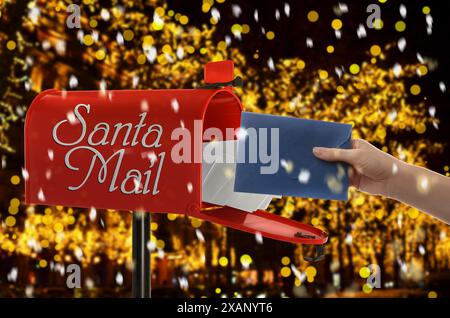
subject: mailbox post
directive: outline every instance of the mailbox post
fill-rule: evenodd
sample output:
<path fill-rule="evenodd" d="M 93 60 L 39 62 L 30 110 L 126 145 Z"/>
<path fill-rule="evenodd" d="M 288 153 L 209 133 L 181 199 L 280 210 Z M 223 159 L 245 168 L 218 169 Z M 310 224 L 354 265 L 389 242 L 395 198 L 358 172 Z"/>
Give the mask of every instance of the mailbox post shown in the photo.
<path fill-rule="evenodd" d="M 132 281 L 132 294 L 134 298 L 151 298 L 151 255 L 150 250 L 147 244 L 150 238 L 151 220 L 151 213 L 135 212 L 132 213 L 132 260 L 133 264 Z"/>

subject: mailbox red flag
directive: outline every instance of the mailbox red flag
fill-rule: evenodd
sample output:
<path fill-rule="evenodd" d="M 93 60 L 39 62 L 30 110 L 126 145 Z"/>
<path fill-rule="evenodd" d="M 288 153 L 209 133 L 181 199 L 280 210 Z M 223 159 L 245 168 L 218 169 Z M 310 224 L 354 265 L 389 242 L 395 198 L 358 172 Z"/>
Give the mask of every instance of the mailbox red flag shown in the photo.
<path fill-rule="evenodd" d="M 28 111 L 25 124 L 25 168 L 29 175 L 25 185 L 25 196 L 27 204 L 62 205 L 87 208 L 91 207 L 164 213 L 180 213 L 215 222 L 226 226 L 280 240 L 297 243 L 322 244 L 327 241 L 327 234 L 317 228 L 261 211 L 247 213 L 233 208 L 212 206 L 201 202 L 202 172 L 202 142 L 208 139 L 206 132 L 209 128 L 218 128 L 226 139 L 233 139 L 229 132 L 239 128 L 242 105 L 230 86 L 211 89 L 125 90 L 97 91 L 64 91 L 52 90 L 44 91 L 35 98 Z M 208 83 L 228 83 L 233 76 L 233 65 L 231 61 L 208 63 L 205 72 Z"/>

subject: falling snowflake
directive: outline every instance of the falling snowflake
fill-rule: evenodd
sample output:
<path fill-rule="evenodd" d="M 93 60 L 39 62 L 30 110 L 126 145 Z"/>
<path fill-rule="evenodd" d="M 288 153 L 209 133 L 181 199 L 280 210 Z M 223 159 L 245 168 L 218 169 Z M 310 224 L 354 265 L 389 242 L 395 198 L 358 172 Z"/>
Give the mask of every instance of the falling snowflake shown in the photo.
<path fill-rule="evenodd" d="M 74 254 L 78 261 L 82 261 L 83 257 L 83 252 L 81 248 L 80 247 L 76 247 L 74 251 Z"/>
<path fill-rule="evenodd" d="M 151 252 L 155 251 L 156 247 L 156 242 L 152 240 L 149 240 L 146 245 L 148 250 Z"/>
<path fill-rule="evenodd" d="M 45 200 L 45 196 L 42 188 L 40 188 L 38 192 L 38 200 L 42 202 L 45 202 L 46 198 Z"/>
<path fill-rule="evenodd" d="M 426 251 L 423 245 L 419 245 L 419 252 L 422 256 L 426 254 Z"/>
<path fill-rule="evenodd" d="M 290 17 L 290 7 L 289 3 L 284 3 L 284 12 L 287 17 Z"/>
<path fill-rule="evenodd" d="M 136 88 L 139 83 L 139 77 L 135 75 L 132 77 L 132 84 L 133 88 Z"/>
<path fill-rule="evenodd" d="M 427 177 L 425 176 L 419 176 L 417 179 L 417 187 L 419 192 L 424 194 L 428 193 L 429 187 L 429 181 Z"/>
<path fill-rule="evenodd" d="M 34 6 L 29 10 L 28 15 L 28 16 L 33 24 L 35 24 L 37 23 L 40 16 L 40 10 L 38 6 Z"/>
<path fill-rule="evenodd" d="M 353 238 L 351 234 L 347 234 L 345 238 L 345 242 L 347 245 L 351 245 L 353 240 Z"/>
<path fill-rule="evenodd" d="M 90 290 L 94 288 L 95 286 L 94 280 L 92 278 L 88 277 L 87 279 L 86 277 L 85 283 L 86 287 Z"/>
<path fill-rule="evenodd" d="M 211 9 L 211 14 L 212 18 L 213 18 L 217 21 L 219 21 L 221 17 L 220 13 L 218 9 L 214 7 L 214 8 Z"/>
<path fill-rule="evenodd" d="M 430 35 L 432 34 L 433 20 L 432 16 L 428 14 L 429 15 L 426 15 L 427 30 L 427 34 Z"/>
<path fill-rule="evenodd" d="M 240 140 L 245 139 L 247 137 L 248 133 L 246 129 L 242 127 L 241 127 L 237 129 L 236 133 L 236 137 Z"/>
<path fill-rule="evenodd" d="M 358 38 L 365 38 L 367 35 L 367 33 L 363 25 L 361 24 L 358 26 L 357 33 Z"/>
<path fill-rule="evenodd" d="M 117 284 L 117 285 L 122 286 L 123 284 L 123 276 L 121 272 L 118 272 L 116 275 L 115 280 Z"/>
<path fill-rule="evenodd" d="M 402 4 L 401 4 L 399 8 L 399 11 L 402 18 L 406 18 L 407 12 L 406 6 Z"/>
<path fill-rule="evenodd" d="M 233 4 L 232 6 L 232 10 L 233 16 L 237 18 L 241 15 L 242 11 L 241 7 L 239 5 Z"/>
<path fill-rule="evenodd" d="M 51 179 L 52 173 L 51 169 L 47 169 L 45 173 L 45 176 L 47 180 L 50 180 Z"/>
<path fill-rule="evenodd" d="M 48 157 L 50 161 L 53 161 L 54 157 L 54 153 L 52 149 L 48 149 L 47 154 L 48 152 Z"/>
<path fill-rule="evenodd" d="M 261 245 L 262 243 L 263 245 L 263 237 L 261 233 L 260 232 L 256 232 L 255 235 L 255 239 L 257 243 Z"/>
<path fill-rule="evenodd" d="M 76 123 L 76 119 L 75 114 L 71 111 L 69 111 L 66 116 L 70 124 L 74 124 Z"/>
<path fill-rule="evenodd" d="M 271 71 L 275 71 L 275 67 L 274 62 L 271 56 L 270 58 L 269 58 L 267 63 L 269 68 Z"/>
<path fill-rule="evenodd" d="M 80 42 L 82 44 L 83 42 L 84 34 L 83 30 L 78 30 L 77 34 L 77 38 Z"/>
<path fill-rule="evenodd" d="M 142 100 L 140 106 L 141 111 L 144 112 L 148 111 L 149 110 L 149 106 L 147 100 Z"/>
<path fill-rule="evenodd" d="M 294 168 L 294 164 L 291 160 L 281 159 L 280 162 L 281 167 L 286 171 L 286 173 L 290 174 L 293 170 Z"/>
<path fill-rule="evenodd" d="M 393 163 L 392 168 L 392 174 L 395 175 L 398 173 L 398 167 L 396 163 Z"/>
<path fill-rule="evenodd" d="M 302 283 L 304 282 L 306 278 L 306 274 L 302 272 L 299 271 L 297 267 L 293 264 L 291 264 L 290 268 L 295 277 L 300 280 L 301 284 Z"/>
<path fill-rule="evenodd" d="M 403 52 L 406 46 L 406 39 L 404 38 L 400 38 L 398 42 L 398 49 L 401 51 L 399 52 Z"/>
<path fill-rule="evenodd" d="M 17 280 L 18 274 L 18 268 L 16 267 L 12 267 L 10 271 L 7 275 L 7 280 L 10 282 L 15 282 Z"/>
<path fill-rule="evenodd" d="M 424 59 L 420 53 L 417 53 L 416 56 L 417 60 L 421 63 L 423 64 L 424 63 Z"/>
<path fill-rule="evenodd" d="M 110 19 L 110 15 L 109 11 L 104 8 L 102 8 L 100 14 L 101 18 L 105 21 L 108 21 Z"/>
<path fill-rule="evenodd" d="M 184 57 L 184 49 L 180 46 L 179 46 L 176 51 L 176 55 L 179 60 L 182 60 Z"/>
<path fill-rule="evenodd" d="M 27 285 L 25 288 L 25 294 L 27 298 L 32 298 L 34 295 L 34 287 L 31 285 Z"/>
<path fill-rule="evenodd" d="M 48 50 L 51 48 L 51 45 L 49 41 L 45 40 L 43 41 L 42 42 L 42 46 L 43 50 L 47 51 Z"/>
<path fill-rule="evenodd" d="M 388 118 L 389 118 L 391 122 L 395 121 L 395 120 L 397 117 L 397 111 L 395 110 L 393 110 L 388 113 Z"/>
<path fill-rule="evenodd" d="M 434 106 L 430 106 L 428 110 L 431 117 L 435 117 L 436 111 L 436 107 Z"/>
<path fill-rule="evenodd" d="M 226 37 L 225 35 L 225 42 L 227 46 L 230 46 L 231 42 L 231 37 L 227 35 Z"/>
<path fill-rule="evenodd" d="M 193 186 L 191 182 L 188 182 L 187 187 L 188 193 L 192 193 L 193 190 Z"/>
<path fill-rule="evenodd" d="M 96 42 L 99 40 L 99 32 L 95 30 L 94 30 L 91 35 L 92 35 L 92 37 L 95 43 Z"/>
<path fill-rule="evenodd" d="M 197 238 L 200 242 L 205 242 L 205 239 L 202 232 L 198 229 L 195 230 L 195 231 Z"/>
<path fill-rule="evenodd" d="M 177 99 L 175 98 L 174 97 L 171 101 L 171 106 L 172 110 L 176 113 L 178 113 L 179 109 L 179 104 Z"/>
<path fill-rule="evenodd" d="M 124 40 L 123 36 L 121 32 L 118 32 L 116 36 L 116 41 L 119 45 L 123 45 L 124 44 Z"/>
<path fill-rule="evenodd" d="M 298 179 L 301 184 L 307 184 L 309 182 L 310 176 L 310 171 L 305 169 L 301 169 L 299 175 L 298 174 Z"/>
<path fill-rule="evenodd" d="M 103 79 L 102 79 L 99 84 L 99 87 L 101 91 L 102 92 L 104 93 L 106 91 L 107 85 L 105 80 Z"/>
<path fill-rule="evenodd" d="M 89 215 L 89 220 L 90 218 L 91 222 L 94 222 L 95 221 L 97 216 L 97 212 L 95 208 L 96 207 L 91 207 Z"/>
<path fill-rule="evenodd" d="M 60 55 L 64 55 L 66 51 L 66 42 L 62 40 L 58 40 L 56 43 L 55 48 L 56 52 Z"/>
<path fill-rule="evenodd" d="M 346 4 L 342 4 L 340 3 L 337 5 L 333 6 L 333 11 L 336 16 L 341 16 L 345 13 L 347 13 L 343 11 L 346 10 L 348 10 L 348 8 Z M 342 10 L 343 9 L 345 10 Z"/>
<path fill-rule="evenodd" d="M 393 68 L 393 72 L 395 77 L 396 77 L 400 76 L 402 69 L 401 65 L 398 63 L 396 63 Z"/>
<path fill-rule="evenodd" d="M 343 72 L 342 68 L 338 67 L 335 67 L 335 72 L 338 77 L 341 78 L 341 77 L 343 73 Z"/>
<path fill-rule="evenodd" d="M 22 168 L 22 176 L 25 181 L 27 181 L 29 179 L 29 175 L 28 171 L 24 168 Z"/>
<path fill-rule="evenodd" d="M 157 54 L 157 49 L 153 46 L 151 46 L 148 50 L 148 52 L 146 54 L 147 60 L 151 63 L 152 63 L 156 60 Z"/>
<path fill-rule="evenodd" d="M 70 88 L 74 88 L 78 86 L 78 80 L 76 76 L 75 75 L 71 75 L 69 78 L 69 86 Z"/>

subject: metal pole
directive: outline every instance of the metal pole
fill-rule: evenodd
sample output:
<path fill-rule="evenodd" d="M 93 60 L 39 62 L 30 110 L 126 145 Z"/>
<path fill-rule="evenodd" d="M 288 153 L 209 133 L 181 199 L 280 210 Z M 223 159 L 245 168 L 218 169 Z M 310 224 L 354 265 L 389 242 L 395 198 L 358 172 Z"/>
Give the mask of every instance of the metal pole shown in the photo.
<path fill-rule="evenodd" d="M 150 234 L 151 214 L 143 212 L 133 212 L 132 231 L 132 256 L 133 262 L 132 285 L 133 298 L 151 298 L 151 264 L 150 251 L 147 246 L 150 239 Z"/>

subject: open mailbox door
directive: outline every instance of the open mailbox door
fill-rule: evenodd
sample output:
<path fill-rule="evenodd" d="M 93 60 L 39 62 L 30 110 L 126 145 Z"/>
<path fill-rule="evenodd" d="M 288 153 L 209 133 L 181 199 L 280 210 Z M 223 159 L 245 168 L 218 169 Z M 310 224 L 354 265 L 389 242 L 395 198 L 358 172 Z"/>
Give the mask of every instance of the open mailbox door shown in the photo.
<path fill-rule="evenodd" d="M 240 230 L 287 242 L 319 245 L 327 242 L 327 234 L 317 228 L 263 211 L 248 213 L 237 209 L 202 203 L 202 142 L 206 141 L 203 133 L 210 127 L 219 128 L 227 140 L 236 137 L 227 135 L 227 129 L 239 129 L 242 106 L 240 100 L 233 92 L 233 65 L 231 61 L 207 63 L 205 70 L 205 83 L 210 84 L 206 88 L 196 89 L 81 91 L 64 91 L 52 90 L 44 91 L 35 98 L 28 111 L 25 124 L 25 168 L 29 175 L 25 185 L 25 199 L 27 204 L 58 205 L 87 208 L 91 207 L 161 213 L 175 213 L 184 214 Z"/>

